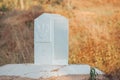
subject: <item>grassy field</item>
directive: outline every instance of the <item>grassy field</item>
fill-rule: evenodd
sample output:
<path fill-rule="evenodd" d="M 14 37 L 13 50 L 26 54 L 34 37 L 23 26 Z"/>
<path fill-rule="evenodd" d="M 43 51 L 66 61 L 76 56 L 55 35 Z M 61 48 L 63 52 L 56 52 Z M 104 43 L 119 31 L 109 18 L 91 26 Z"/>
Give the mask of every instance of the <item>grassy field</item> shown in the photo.
<path fill-rule="evenodd" d="M 118 0 L 103 0 L 105 1 L 99 0 L 49 0 L 30 0 L 32 1 L 26 0 L 23 5 L 18 1 L 19 2 L 15 2 L 15 0 L 11 0 L 5 1 L 6 0 L 1 0 L 0 3 L 1 8 L 0 9 L 0 65 L 11 63 L 29 63 L 33 62 L 34 48 L 33 40 L 34 22 L 33 22 L 35 18 L 44 12 L 55 13 L 61 14 L 69 19 L 69 25 L 70 23 L 69 32 L 69 63 L 72 64 L 88 64 L 92 66 L 94 66 L 105 72 L 109 74 L 115 75 L 119 78 L 120 70 L 120 19 L 120 1 Z"/>

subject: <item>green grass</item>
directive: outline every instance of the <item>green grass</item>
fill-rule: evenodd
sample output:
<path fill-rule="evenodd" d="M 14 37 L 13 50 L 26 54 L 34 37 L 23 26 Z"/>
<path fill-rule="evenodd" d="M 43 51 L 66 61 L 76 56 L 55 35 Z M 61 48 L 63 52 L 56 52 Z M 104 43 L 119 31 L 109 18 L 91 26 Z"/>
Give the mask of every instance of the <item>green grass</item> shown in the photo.
<path fill-rule="evenodd" d="M 90 76 L 89 80 L 96 80 L 96 78 L 98 75 L 98 74 L 95 69 L 96 68 L 91 67 L 90 70 Z"/>

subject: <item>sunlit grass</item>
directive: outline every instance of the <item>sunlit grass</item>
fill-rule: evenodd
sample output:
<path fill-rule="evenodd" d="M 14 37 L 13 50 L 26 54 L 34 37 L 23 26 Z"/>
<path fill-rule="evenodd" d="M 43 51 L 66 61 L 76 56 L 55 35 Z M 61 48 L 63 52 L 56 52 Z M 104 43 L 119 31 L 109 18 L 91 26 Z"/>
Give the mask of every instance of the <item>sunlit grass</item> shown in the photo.
<path fill-rule="evenodd" d="M 103 70 L 103 71 L 110 72 L 110 67 L 112 71 L 114 69 L 112 68 L 118 67 L 120 66 L 120 62 L 119 55 L 120 57 L 119 51 L 120 53 L 119 47 L 120 49 L 119 43 L 120 45 L 119 36 L 120 29 L 119 24 L 119 16 L 115 16 L 119 14 L 120 13 L 113 13 L 113 15 L 106 15 L 100 16 L 98 15 L 94 20 L 93 22 L 92 19 L 90 24 L 87 24 L 88 21 L 85 22 L 87 23 L 80 23 L 83 24 L 76 28 L 73 27 L 73 31 L 71 31 L 71 34 L 74 34 L 74 37 L 70 37 L 70 57 L 69 62 L 74 64 L 85 63 L 89 64 L 93 66 L 95 66 Z M 105 66 L 109 65 L 109 68 Z M 77 32 L 74 32 L 75 31 Z"/>

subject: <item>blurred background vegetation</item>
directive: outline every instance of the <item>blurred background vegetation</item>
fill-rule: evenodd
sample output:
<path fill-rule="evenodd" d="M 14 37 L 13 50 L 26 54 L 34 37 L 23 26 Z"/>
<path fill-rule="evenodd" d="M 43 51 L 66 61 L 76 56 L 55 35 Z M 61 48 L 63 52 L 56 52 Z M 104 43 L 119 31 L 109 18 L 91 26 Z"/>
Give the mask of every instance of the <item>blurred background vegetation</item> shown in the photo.
<path fill-rule="evenodd" d="M 44 6 L 42 5 L 46 4 L 44 5 L 49 4 L 53 6 L 54 5 L 59 5 L 64 1 L 62 0 L 0 0 L 0 6 L 1 10 L 8 9 L 12 10 L 16 9 L 21 10 L 26 10 L 31 8 L 31 6 L 39 5 L 40 6 Z"/>

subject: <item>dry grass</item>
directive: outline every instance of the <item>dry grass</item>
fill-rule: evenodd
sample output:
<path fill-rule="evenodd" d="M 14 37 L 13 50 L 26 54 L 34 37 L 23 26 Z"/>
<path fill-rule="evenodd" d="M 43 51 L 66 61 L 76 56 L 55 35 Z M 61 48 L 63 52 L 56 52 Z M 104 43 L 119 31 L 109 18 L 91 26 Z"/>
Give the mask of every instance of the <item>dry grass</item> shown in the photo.
<path fill-rule="evenodd" d="M 1 64 L 12 63 L 21 63 L 31 61 L 33 61 L 33 54 L 29 54 L 32 53 L 33 53 L 33 27 L 26 26 L 26 24 L 24 23 L 17 23 L 13 21 L 9 21 L 11 22 L 1 24 L 1 26 L 2 26 L 0 30 L 1 34 L 0 34 L 1 36 L 0 41 L 1 39 L 0 46 L 1 44 L 0 49 L 0 55 L 1 53 L 0 58 L 1 56 L 0 61 Z M 5 22 L 7 22 L 6 20 Z"/>
<path fill-rule="evenodd" d="M 56 13 L 60 14 L 69 18 L 70 23 L 69 38 L 69 63 L 72 64 L 79 64 L 84 63 L 97 67 L 107 73 L 112 73 L 116 75 L 118 75 L 120 67 L 120 57 L 119 59 L 120 53 L 120 5 L 120 1 L 118 0 L 103 0 L 105 1 L 99 0 L 70 0 L 70 2 L 68 2 L 68 0 L 61 1 L 60 3 L 54 0 L 50 2 L 46 0 L 43 1 L 43 2 L 35 0 L 33 6 L 36 6 L 31 9 L 32 6 L 28 5 L 26 6 L 30 6 L 27 11 L 10 11 L 4 14 L 0 14 L 0 64 L 13 63 L 22 63 L 33 62 L 33 47 L 34 49 L 33 42 L 33 30 L 34 26 L 33 25 L 33 21 L 36 17 L 40 15 L 42 11 L 45 12 L 49 12 Z M 12 10 L 19 10 L 19 6 L 15 6 Z"/>

